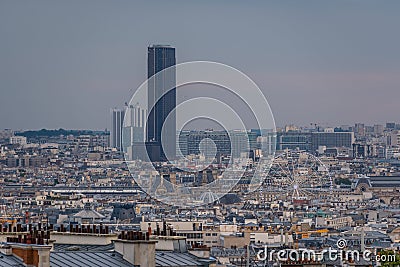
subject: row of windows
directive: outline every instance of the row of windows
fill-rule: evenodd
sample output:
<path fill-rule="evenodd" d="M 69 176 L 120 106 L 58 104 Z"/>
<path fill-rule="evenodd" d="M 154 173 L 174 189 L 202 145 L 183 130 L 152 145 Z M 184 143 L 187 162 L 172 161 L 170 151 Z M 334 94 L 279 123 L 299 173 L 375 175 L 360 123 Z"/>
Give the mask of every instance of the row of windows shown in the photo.
<path fill-rule="evenodd" d="M 189 239 L 203 238 L 203 234 L 201 233 L 179 233 L 176 235 L 180 236 L 184 236 Z"/>
<path fill-rule="evenodd" d="M 206 233 L 206 236 L 217 236 L 217 233 Z"/>

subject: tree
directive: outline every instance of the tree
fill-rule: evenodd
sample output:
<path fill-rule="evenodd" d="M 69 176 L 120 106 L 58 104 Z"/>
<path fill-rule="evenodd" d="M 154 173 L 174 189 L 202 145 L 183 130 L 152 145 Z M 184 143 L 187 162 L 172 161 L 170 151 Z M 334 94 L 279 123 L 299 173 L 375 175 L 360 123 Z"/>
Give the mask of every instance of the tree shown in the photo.
<path fill-rule="evenodd" d="M 384 251 L 380 251 L 378 255 L 380 260 L 381 266 L 386 267 L 396 267 L 400 266 L 400 254 L 396 253 L 394 252 L 396 251 L 388 250 L 382 250 Z M 394 260 L 393 262 L 393 258 L 394 256 Z"/>

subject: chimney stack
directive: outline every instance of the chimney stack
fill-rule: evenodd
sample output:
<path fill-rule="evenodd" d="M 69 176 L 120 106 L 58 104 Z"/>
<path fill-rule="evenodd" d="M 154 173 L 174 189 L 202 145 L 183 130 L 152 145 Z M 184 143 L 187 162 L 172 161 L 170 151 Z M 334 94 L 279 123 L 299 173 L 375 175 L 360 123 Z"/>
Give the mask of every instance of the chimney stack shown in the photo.
<path fill-rule="evenodd" d="M 17 243 L 9 244 L 11 248 L 6 248 L 8 251 L 17 256 L 22 259 L 22 260 L 26 266 L 45 267 L 50 267 L 50 251 L 52 246 L 47 245 L 21 244 Z"/>
<path fill-rule="evenodd" d="M 128 233 L 122 232 L 117 240 L 114 241 L 115 247 L 115 251 L 121 254 L 125 260 L 136 266 L 140 266 L 155 267 L 155 246 L 157 241 L 153 240 L 149 240 L 149 232 L 145 232 L 147 233 L 129 231 Z"/>

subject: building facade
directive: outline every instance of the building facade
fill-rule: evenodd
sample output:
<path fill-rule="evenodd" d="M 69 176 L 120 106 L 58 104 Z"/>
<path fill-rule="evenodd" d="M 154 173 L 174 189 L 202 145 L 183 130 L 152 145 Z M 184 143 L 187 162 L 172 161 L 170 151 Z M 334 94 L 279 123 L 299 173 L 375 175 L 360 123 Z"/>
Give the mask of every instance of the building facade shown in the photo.
<path fill-rule="evenodd" d="M 125 112 L 124 110 L 115 108 L 111 110 L 111 127 L 110 144 L 112 148 L 115 148 L 119 150 L 122 150 L 122 133 L 123 123 Z"/>
<path fill-rule="evenodd" d="M 320 146 L 324 146 L 328 148 L 337 147 L 346 147 L 351 148 L 355 140 L 354 139 L 354 133 L 352 132 L 313 132 L 315 133 L 312 133 L 311 145 L 312 143 L 311 150 L 312 152 L 317 151 Z"/>
<path fill-rule="evenodd" d="M 176 118 L 174 110 L 176 106 L 176 75 L 174 66 L 176 65 L 175 48 L 165 45 L 153 45 L 148 48 L 148 110 L 149 114 L 147 124 L 147 143 L 146 148 L 152 161 L 164 161 L 168 158 L 175 158 L 176 148 Z"/>
<path fill-rule="evenodd" d="M 291 132 L 283 132 L 277 134 L 277 150 L 284 150 L 286 149 L 293 150 L 297 149 L 307 151 L 313 153 L 317 151 L 319 147 L 334 148 L 344 147 L 351 148 L 354 141 L 354 133 L 352 132 Z"/>

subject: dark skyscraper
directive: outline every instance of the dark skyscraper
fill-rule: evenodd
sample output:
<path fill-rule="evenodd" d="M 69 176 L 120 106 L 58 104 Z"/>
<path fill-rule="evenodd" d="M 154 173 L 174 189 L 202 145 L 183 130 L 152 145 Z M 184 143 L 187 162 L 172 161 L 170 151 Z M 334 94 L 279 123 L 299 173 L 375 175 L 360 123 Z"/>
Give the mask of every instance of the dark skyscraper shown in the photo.
<path fill-rule="evenodd" d="M 176 106 L 176 80 L 175 67 L 169 68 L 176 65 L 175 52 L 175 48 L 165 45 L 153 45 L 148 48 L 148 78 L 165 69 L 168 69 L 163 72 L 154 79 L 149 79 L 148 88 L 148 106 L 149 114 L 147 126 L 147 150 L 152 161 L 157 161 L 175 158 L 176 150 L 176 118 L 174 110 Z"/>

